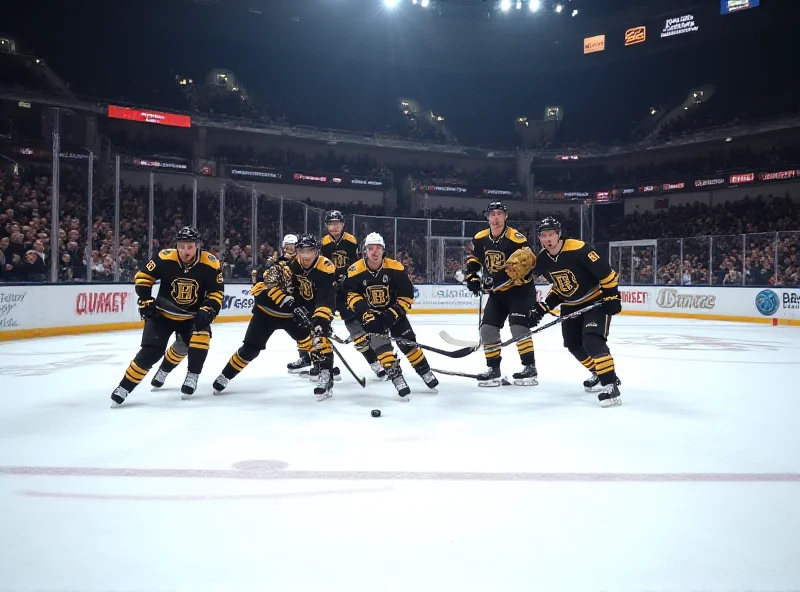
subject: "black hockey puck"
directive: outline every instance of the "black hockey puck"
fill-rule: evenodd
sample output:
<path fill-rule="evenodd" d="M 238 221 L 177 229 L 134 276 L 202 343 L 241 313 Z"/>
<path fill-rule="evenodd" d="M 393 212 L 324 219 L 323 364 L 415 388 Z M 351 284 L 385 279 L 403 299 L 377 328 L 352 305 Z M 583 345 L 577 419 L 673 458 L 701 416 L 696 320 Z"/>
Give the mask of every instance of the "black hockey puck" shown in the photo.
<path fill-rule="evenodd" d="M 375 409 L 371 411 L 371 416 L 374 417 L 380 417 L 381 415 L 381 411 L 377 409 Z"/>

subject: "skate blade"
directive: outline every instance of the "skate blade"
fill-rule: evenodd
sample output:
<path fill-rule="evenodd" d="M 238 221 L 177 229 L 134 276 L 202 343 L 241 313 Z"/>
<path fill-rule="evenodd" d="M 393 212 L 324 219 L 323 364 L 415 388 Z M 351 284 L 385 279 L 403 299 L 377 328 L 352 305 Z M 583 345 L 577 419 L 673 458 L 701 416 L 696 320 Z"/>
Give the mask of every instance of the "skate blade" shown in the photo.
<path fill-rule="evenodd" d="M 428 392 L 430 394 L 438 394 L 438 389 L 435 387 L 431 388 L 430 388 L 425 392 Z"/>
<path fill-rule="evenodd" d="M 340 382 L 342 379 L 341 375 L 337 375 L 333 377 L 333 381 L 336 382 Z"/>
<path fill-rule="evenodd" d="M 184 393 L 181 395 L 181 399 L 184 400 L 190 400 L 192 399 L 194 395 L 192 394 L 188 394 Z"/>
<path fill-rule="evenodd" d="M 534 378 L 528 378 L 524 379 L 513 379 L 513 385 L 518 386 L 538 386 L 538 380 Z"/>
<path fill-rule="evenodd" d="M 159 386 L 153 385 L 151 385 L 151 392 L 155 392 L 162 388 L 163 386 L 163 384 Z"/>
<path fill-rule="evenodd" d="M 226 394 L 224 390 L 224 389 L 222 390 L 214 390 L 213 393 L 214 396 L 219 396 L 224 395 Z"/>
<path fill-rule="evenodd" d="M 319 394 L 315 394 L 315 395 L 317 402 L 322 402 L 332 397 L 332 393 L 330 392 L 325 392 L 327 393 Z"/>
<path fill-rule="evenodd" d="M 308 369 L 287 369 L 287 373 L 290 374 L 296 375 L 306 373 L 304 374 L 308 374 Z"/>
<path fill-rule="evenodd" d="M 622 402 L 621 397 L 616 397 L 607 399 L 600 401 L 600 405 L 604 408 L 608 408 L 612 407 L 621 406 Z"/>
<path fill-rule="evenodd" d="M 402 396 L 399 396 L 399 401 L 403 402 L 407 402 L 410 401 L 410 394 Z"/>
<path fill-rule="evenodd" d="M 486 381 L 479 381 L 478 384 L 479 387 L 487 388 L 500 387 L 502 384 L 502 380 L 498 378 L 499 379 L 494 379 Z"/>
<path fill-rule="evenodd" d="M 112 402 L 110 408 L 114 409 L 122 406 L 122 403 Z"/>
<path fill-rule="evenodd" d="M 600 390 L 600 387 L 584 387 L 585 392 L 590 393 L 596 392 Z"/>

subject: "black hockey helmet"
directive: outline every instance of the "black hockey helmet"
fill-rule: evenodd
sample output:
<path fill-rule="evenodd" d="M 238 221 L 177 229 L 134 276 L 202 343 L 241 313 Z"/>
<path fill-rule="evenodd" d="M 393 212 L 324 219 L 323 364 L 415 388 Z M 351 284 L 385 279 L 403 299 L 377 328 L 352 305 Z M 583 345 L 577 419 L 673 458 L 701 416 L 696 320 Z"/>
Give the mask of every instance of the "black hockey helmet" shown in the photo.
<path fill-rule="evenodd" d="M 340 210 L 332 210 L 326 214 L 325 219 L 325 225 L 329 224 L 333 222 L 340 222 L 344 223 L 344 217 Z"/>
<path fill-rule="evenodd" d="M 175 242 L 194 242 L 196 243 L 200 241 L 200 236 L 197 230 L 188 226 L 181 228 L 176 235 Z"/>
<path fill-rule="evenodd" d="M 316 237 L 310 234 L 304 234 L 300 235 L 295 246 L 297 250 L 308 248 L 318 249 L 319 245 Z"/>
<path fill-rule="evenodd" d="M 562 233 L 562 227 L 560 222 L 556 218 L 549 216 L 539 222 L 537 226 L 537 235 L 541 234 L 543 231 L 550 230 L 555 230 L 560 236 Z"/>
<path fill-rule="evenodd" d="M 507 207 L 500 201 L 495 201 L 490 203 L 489 203 L 486 209 L 485 214 L 488 218 L 489 213 L 494 210 L 500 210 L 507 213 Z"/>

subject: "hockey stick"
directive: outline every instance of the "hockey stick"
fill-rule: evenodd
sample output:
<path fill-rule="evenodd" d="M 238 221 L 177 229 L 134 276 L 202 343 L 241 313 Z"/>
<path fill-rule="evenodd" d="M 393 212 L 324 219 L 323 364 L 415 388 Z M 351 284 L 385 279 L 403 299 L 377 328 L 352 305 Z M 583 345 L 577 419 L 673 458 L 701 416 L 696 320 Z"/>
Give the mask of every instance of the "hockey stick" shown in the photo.
<path fill-rule="evenodd" d="M 363 389 L 366 385 L 366 379 L 362 377 L 358 377 L 351 367 L 338 350 L 333 343 L 330 343 L 331 348 L 334 353 L 340 360 L 356 381 L 360 384 Z M 300 321 L 311 333 L 313 336 L 314 332 L 313 327 L 307 314 L 300 314 L 295 315 L 295 319 Z M 331 339 L 335 337 L 331 329 L 331 336 L 325 336 Z"/>
<path fill-rule="evenodd" d="M 179 308 L 175 304 L 163 297 L 160 297 L 155 300 L 156 309 L 160 311 L 182 319 L 194 319 L 194 313 L 191 313 Z"/>
<path fill-rule="evenodd" d="M 566 315 L 560 316 L 555 320 L 524 334 L 519 337 L 511 339 L 501 343 L 490 351 L 495 351 L 498 349 L 525 339 L 545 329 L 569 319 L 574 318 L 592 309 L 602 305 L 603 301 L 599 301 L 572 313 Z M 445 331 L 441 331 L 438 335 L 446 342 L 458 346 L 479 348 L 482 343 L 454 338 Z"/>

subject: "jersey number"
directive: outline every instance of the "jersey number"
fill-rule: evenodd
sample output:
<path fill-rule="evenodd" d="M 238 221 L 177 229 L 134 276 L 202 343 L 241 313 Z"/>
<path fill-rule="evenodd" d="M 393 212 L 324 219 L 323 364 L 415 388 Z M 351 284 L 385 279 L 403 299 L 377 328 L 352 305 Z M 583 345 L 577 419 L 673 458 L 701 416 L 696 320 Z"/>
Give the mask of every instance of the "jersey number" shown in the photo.
<path fill-rule="evenodd" d="M 195 280 L 187 278 L 178 278 L 173 281 L 171 287 L 171 295 L 173 299 L 177 304 L 189 306 L 193 304 L 197 301 L 199 288 L 198 284 Z"/>
<path fill-rule="evenodd" d="M 506 260 L 505 254 L 502 252 L 490 250 L 485 252 L 484 260 L 486 269 L 491 273 L 496 273 L 502 270 Z"/>
<path fill-rule="evenodd" d="M 389 305 L 389 290 L 387 286 L 379 285 L 377 286 L 370 286 L 366 288 L 366 293 L 367 299 L 371 306 L 378 307 L 383 307 Z"/>

